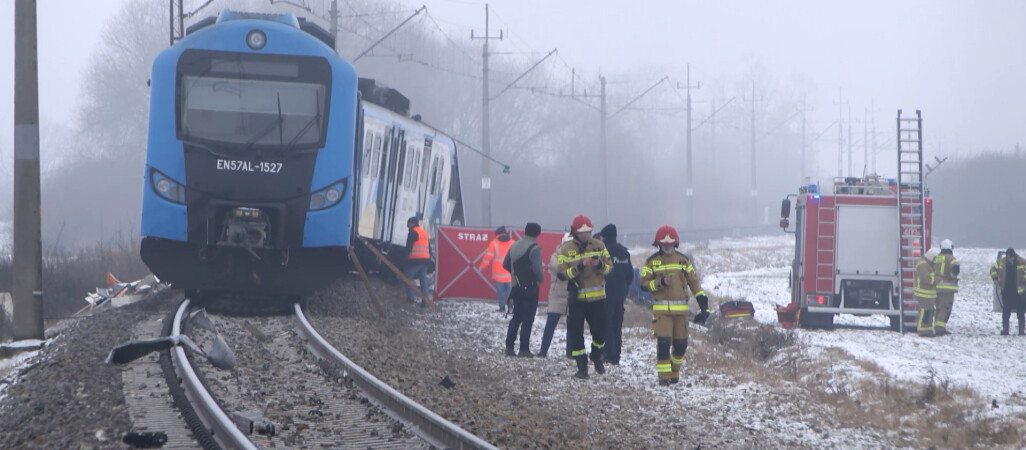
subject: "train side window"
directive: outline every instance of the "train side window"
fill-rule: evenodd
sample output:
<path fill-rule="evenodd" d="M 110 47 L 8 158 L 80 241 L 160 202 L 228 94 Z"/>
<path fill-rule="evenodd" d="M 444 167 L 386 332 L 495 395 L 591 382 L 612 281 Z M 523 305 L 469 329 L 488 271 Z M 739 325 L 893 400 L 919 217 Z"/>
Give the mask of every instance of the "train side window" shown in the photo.
<path fill-rule="evenodd" d="M 422 161 L 422 155 L 423 149 L 418 148 L 414 157 L 414 162 L 415 166 L 413 172 L 414 176 L 410 187 L 411 189 L 415 189 L 419 183 L 421 171 Z"/>
<path fill-rule="evenodd" d="M 387 155 L 389 144 L 389 140 L 384 139 L 383 136 L 379 135 L 376 140 L 377 153 L 376 162 L 376 166 L 379 179 L 384 180 L 386 175 L 385 173 L 386 169 L 385 159 Z"/>
<path fill-rule="evenodd" d="M 430 187 L 430 192 L 431 196 L 437 195 L 439 186 L 441 181 L 442 166 L 441 168 L 442 161 L 440 157 L 436 156 L 433 160 L 433 168 L 431 176 Z"/>
<path fill-rule="evenodd" d="M 404 170 L 403 187 L 409 191 L 411 188 L 415 177 L 413 177 L 415 172 L 414 169 L 415 149 L 408 147 L 405 160 Z"/>
<path fill-rule="evenodd" d="M 381 140 L 380 136 L 376 133 L 374 133 L 372 139 L 371 153 L 370 160 L 370 171 L 369 176 L 376 177 L 380 166 L 380 144 Z"/>
<path fill-rule="evenodd" d="M 459 201 L 460 199 L 459 172 L 456 170 L 457 166 L 453 165 L 453 169 L 450 173 L 449 192 L 448 199 Z"/>
<path fill-rule="evenodd" d="M 370 171 L 372 164 L 373 143 L 374 143 L 372 132 L 368 130 L 365 134 L 364 140 L 363 163 L 362 171 L 364 176 L 368 176 L 371 172 Z"/>

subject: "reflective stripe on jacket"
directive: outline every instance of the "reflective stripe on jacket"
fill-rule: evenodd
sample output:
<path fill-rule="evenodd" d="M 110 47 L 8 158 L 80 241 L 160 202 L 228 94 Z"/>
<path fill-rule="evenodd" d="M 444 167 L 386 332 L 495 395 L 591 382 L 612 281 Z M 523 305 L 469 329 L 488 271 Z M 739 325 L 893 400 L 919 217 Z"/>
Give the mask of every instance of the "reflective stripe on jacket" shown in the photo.
<path fill-rule="evenodd" d="M 667 255 L 659 251 L 649 257 L 640 271 L 642 289 L 652 293 L 652 297 L 656 301 L 653 306 L 653 311 L 687 311 L 688 289 L 694 296 L 705 295 L 693 266 L 688 258 L 677 250 Z M 675 302 L 683 302 L 683 308 L 675 307 Z M 668 284 L 664 286 L 661 280 L 666 277 Z"/>
<path fill-rule="evenodd" d="M 505 257 L 513 243 L 513 240 L 508 238 L 503 242 L 497 237 L 490 242 L 486 251 L 480 263 L 481 270 L 483 270 L 491 263 L 491 275 L 494 281 L 508 283 L 512 280 L 510 272 L 503 268 L 502 264 Z"/>
<path fill-rule="evenodd" d="M 430 259 L 430 252 L 429 235 L 423 228 L 418 225 L 413 228 L 413 230 L 417 235 L 417 239 L 414 243 L 412 248 L 408 256 L 408 259 Z"/>
<path fill-rule="evenodd" d="M 931 263 L 925 257 L 921 257 L 916 266 L 914 284 L 914 293 L 915 297 L 926 299 L 933 299 L 937 297 L 936 285 L 936 281 L 934 269 Z"/>
<path fill-rule="evenodd" d="M 949 292 L 953 293 L 958 291 L 958 280 L 957 276 L 959 263 L 955 257 L 949 253 L 942 253 L 935 257 L 934 262 L 936 277 L 936 288 L 939 293 L 944 293 Z"/>
<path fill-rule="evenodd" d="M 576 300 L 583 301 L 595 301 L 605 299 L 605 277 L 612 269 L 612 261 L 610 255 L 603 242 L 590 237 L 587 242 L 583 243 L 574 238 L 560 246 L 557 262 L 557 274 L 577 283 L 577 293 Z M 594 266 L 581 266 L 584 259 L 598 259 L 599 264 Z"/>

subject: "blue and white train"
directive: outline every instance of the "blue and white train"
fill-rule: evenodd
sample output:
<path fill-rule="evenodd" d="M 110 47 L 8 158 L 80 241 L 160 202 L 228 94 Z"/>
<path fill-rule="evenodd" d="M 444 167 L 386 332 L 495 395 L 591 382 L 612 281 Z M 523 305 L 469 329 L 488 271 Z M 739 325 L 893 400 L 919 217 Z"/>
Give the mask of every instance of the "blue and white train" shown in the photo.
<path fill-rule="evenodd" d="M 185 290 L 249 294 L 302 295 L 326 286 L 348 268 L 348 247 L 359 235 L 387 245 L 405 245 L 407 217 L 418 216 L 429 233 L 436 224 L 460 224 L 465 221 L 455 140 L 408 116 L 409 102 L 399 93 L 358 77 L 353 65 L 333 52 L 334 40 L 323 28 L 290 14 L 272 15 L 226 11 L 193 25 L 186 37 L 157 56 L 152 68 L 149 128 L 142 213 L 142 259 L 157 277 Z"/>

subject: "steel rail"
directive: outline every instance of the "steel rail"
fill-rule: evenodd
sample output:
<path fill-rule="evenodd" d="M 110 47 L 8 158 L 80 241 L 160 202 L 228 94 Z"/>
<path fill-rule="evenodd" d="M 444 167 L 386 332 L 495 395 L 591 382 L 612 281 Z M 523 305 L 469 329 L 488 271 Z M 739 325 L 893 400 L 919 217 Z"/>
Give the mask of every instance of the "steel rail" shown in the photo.
<path fill-rule="evenodd" d="M 345 377 L 352 379 L 355 385 L 366 393 L 371 400 L 393 417 L 409 426 L 413 432 L 432 445 L 438 448 L 457 449 L 497 449 L 497 447 L 466 431 L 426 408 L 384 383 L 343 355 L 320 336 L 306 318 L 299 304 L 294 304 L 295 316 L 299 323 L 298 330 L 305 339 L 310 350 L 315 356 L 331 363 L 336 363 L 343 368 Z"/>
<path fill-rule="evenodd" d="M 211 432 L 215 440 L 222 448 L 245 449 L 258 449 L 255 445 L 240 431 L 232 420 L 227 416 L 214 399 L 207 391 L 186 358 L 185 349 L 180 345 L 175 345 L 170 352 L 187 397 L 202 421 Z M 180 325 L 191 301 L 187 298 L 181 305 L 176 313 L 171 336 L 179 336 L 181 332 Z"/>

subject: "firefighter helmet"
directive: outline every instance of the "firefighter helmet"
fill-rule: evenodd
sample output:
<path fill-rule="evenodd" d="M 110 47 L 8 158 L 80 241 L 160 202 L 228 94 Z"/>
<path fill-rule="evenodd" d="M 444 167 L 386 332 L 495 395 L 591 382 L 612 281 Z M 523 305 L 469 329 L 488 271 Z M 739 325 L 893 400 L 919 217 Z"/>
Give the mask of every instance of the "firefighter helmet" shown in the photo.
<path fill-rule="evenodd" d="M 927 260 L 932 261 L 939 255 L 940 251 L 940 250 L 935 247 L 931 247 L 926 253 L 925 256 Z"/>
<path fill-rule="evenodd" d="M 665 244 L 673 244 L 675 248 L 679 246 L 679 241 L 678 234 L 675 228 L 669 225 L 663 225 L 657 229 L 653 246 L 659 246 Z"/>
<path fill-rule="evenodd" d="M 949 239 L 945 239 L 941 241 L 940 245 L 940 249 L 943 250 L 953 250 L 953 244 L 951 240 Z"/>
<path fill-rule="evenodd" d="M 571 227 L 571 232 L 576 233 L 589 232 L 593 230 L 593 225 L 590 219 L 586 215 L 580 214 L 573 219 Z"/>

